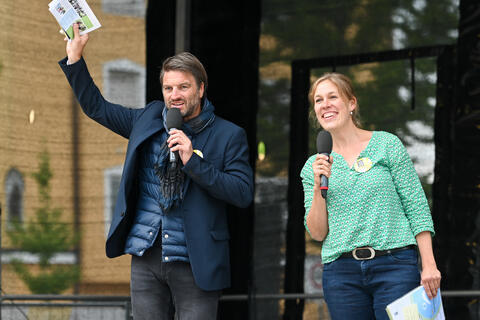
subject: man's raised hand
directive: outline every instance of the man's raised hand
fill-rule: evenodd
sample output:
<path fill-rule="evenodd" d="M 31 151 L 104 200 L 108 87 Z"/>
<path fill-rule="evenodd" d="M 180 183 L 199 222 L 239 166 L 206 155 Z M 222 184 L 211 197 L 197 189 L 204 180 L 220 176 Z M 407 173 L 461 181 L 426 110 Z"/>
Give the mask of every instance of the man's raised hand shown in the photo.
<path fill-rule="evenodd" d="M 68 37 L 65 37 L 65 41 L 67 41 L 66 47 L 66 51 L 68 58 L 68 64 L 72 64 L 78 61 L 81 57 L 85 46 L 89 38 L 88 33 L 84 34 L 85 35 L 80 35 L 79 27 L 78 23 L 73 23 L 73 29 L 74 35 L 73 39 L 69 40 Z"/>

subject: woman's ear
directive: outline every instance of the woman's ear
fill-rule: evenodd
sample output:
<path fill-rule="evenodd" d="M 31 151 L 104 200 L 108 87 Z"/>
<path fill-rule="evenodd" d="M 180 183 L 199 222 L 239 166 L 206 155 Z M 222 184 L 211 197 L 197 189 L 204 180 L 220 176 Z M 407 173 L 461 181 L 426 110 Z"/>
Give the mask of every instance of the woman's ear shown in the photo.
<path fill-rule="evenodd" d="M 349 107 L 350 112 L 352 112 L 356 109 L 357 105 L 357 102 L 356 97 L 354 97 L 350 100 Z"/>

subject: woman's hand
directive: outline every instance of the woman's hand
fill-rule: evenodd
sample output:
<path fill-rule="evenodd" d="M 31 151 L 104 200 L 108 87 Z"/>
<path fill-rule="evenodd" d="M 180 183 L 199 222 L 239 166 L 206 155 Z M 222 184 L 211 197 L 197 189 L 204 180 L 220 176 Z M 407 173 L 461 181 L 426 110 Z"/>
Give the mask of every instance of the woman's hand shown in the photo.
<path fill-rule="evenodd" d="M 328 177 L 326 178 L 330 178 L 331 173 L 331 169 L 333 162 L 333 157 L 329 157 L 323 154 L 317 154 L 315 161 L 312 164 L 312 166 L 314 174 L 314 189 L 319 189 L 321 184 L 321 175 Z"/>
<path fill-rule="evenodd" d="M 331 169 L 333 161 L 333 158 L 322 154 L 317 154 L 312 166 L 314 177 L 313 195 L 312 204 L 306 219 L 307 226 L 313 239 L 320 241 L 324 241 L 328 233 L 329 228 L 328 225 L 328 216 L 325 199 L 322 197 L 320 188 L 321 184 L 321 175 L 323 175 L 330 179 L 331 173 Z"/>
<path fill-rule="evenodd" d="M 421 275 L 421 284 L 424 288 L 429 298 L 430 299 L 434 298 L 437 294 L 439 287 L 440 289 L 441 274 L 435 265 L 427 267 L 423 267 Z"/>
<path fill-rule="evenodd" d="M 428 297 L 431 299 L 435 297 L 440 287 L 441 278 L 441 274 L 437 267 L 433 253 L 431 234 L 429 231 L 423 231 L 416 235 L 416 238 L 420 254 L 422 264 L 421 283 L 425 290 Z"/>

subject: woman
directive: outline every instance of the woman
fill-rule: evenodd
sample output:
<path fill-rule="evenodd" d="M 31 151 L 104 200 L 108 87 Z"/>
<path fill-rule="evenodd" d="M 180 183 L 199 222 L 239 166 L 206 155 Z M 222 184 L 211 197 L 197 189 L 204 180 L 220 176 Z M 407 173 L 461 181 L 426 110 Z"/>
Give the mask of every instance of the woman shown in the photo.
<path fill-rule="evenodd" d="M 358 105 L 350 80 L 344 75 L 337 73 L 327 73 L 315 81 L 310 90 L 309 98 L 313 105 L 316 118 L 321 127 L 332 134 L 333 146 L 330 158 L 319 154 L 309 157 L 301 173 L 305 196 L 305 227 L 314 239 L 322 241 L 323 281 L 324 294 L 332 319 L 389 319 L 385 310 L 387 305 L 419 285 L 423 285 L 429 298 L 435 297 L 442 278 L 434 260 L 431 237 L 434 233 L 433 224 L 427 201 L 416 172 L 403 144 L 395 135 L 380 131 L 368 131 L 360 128 L 358 118 Z M 325 200 L 320 194 L 320 175 L 329 177 L 329 189 Z M 418 267 L 417 245 L 421 257 L 422 267 L 421 276 Z"/>

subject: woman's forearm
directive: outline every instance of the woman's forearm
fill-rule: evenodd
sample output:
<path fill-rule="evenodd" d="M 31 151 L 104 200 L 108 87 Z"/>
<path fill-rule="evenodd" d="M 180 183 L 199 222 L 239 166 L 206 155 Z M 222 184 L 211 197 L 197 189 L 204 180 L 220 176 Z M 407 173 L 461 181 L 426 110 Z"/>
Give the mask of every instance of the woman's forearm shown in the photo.
<path fill-rule="evenodd" d="M 416 238 L 421 258 L 422 265 L 422 269 L 430 267 L 432 267 L 437 268 L 436 263 L 434 257 L 432 245 L 432 240 L 431 235 L 429 231 L 424 231 L 417 234 Z"/>
<path fill-rule="evenodd" d="M 306 220 L 308 228 L 313 239 L 320 241 L 323 241 L 328 233 L 328 215 L 326 207 L 326 203 L 325 199 L 321 195 L 321 191 L 319 188 L 315 188 L 311 207 Z"/>
<path fill-rule="evenodd" d="M 422 266 L 421 283 L 425 289 L 428 296 L 431 299 L 436 296 L 438 289 L 440 288 L 441 274 L 437 267 L 434 256 L 433 252 L 431 235 L 429 231 L 424 231 L 417 234 L 416 238 L 420 254 Z"/>

